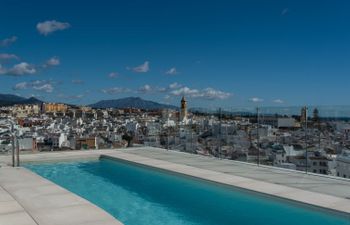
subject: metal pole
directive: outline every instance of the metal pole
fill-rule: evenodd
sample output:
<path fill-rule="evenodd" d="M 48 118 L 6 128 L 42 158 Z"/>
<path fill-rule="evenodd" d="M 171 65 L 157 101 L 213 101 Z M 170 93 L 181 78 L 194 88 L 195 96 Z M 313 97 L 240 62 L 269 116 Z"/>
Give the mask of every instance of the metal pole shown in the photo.
<path fill-rule="evenodd" d="M 304 109 L 305 117 L 305 127 L 304 125 L 305 129 L 305 151 L 306 149 L 305 156 L 306 160 L 305 163 L 306 167 L 305 168 L 305 172 L 308 173 L 308 154 L 307 133 L 308 126 L 307 122 L 308 124 L 307 108 L 305 105 Z"/>
<path fill-rule="evenodd" d="M 259 167 L 260 163 L 260 143 L 259 128 L 260 125 L 259 120 L 259 107 L 256 108 L 257 112 L 257 145 L 258 155 L 257 164 Z"/>
<path fill-rule="evenodd" d="M 167 150 L 169 150 L 169 127 L 167 127 Z M 169 126 L 169 121 L 168 124 Z"/>
<path fill-rule="evenodd" d="M 7 120 L 10 122 L 11 126 L 11 133 L 12 149 L 12 166 L 15 167 L 15 138 L 14 129 L 14 125 L 11 121 Z"/>
<path fill-rule="evenodd" d="M 190 133 L 191 137 L 190 135 L 191 141 L 191 153 L 194 153 L 193 148 L 193 132 L 192 129 L 193 123 L 192 119 L 194 118 L 191 118 L 190 127 Z"/>
<path fill-rule="evenodd" d="M 19 167 L 20 165 L 20 155 L 19 157 L 20 150 L 19 141 L 17 137 L 16 142 L 16 146 L 17 144 L 16 149 L 17 161 L 16 166 Z"/>
<path fill-rule="evenodd" d="M 221 134 L 222 136 L 221 131 L 221 126 L 222 128 L 221 119 L 221 106 L 219 109 L 219 157 L 221 160 Z"/>
<path fill-rule="evenodd" d="M 12 139 L 11 137 L 12 141 L 12 167 L 15 167 L 15 136 L 12 132 Z"/>

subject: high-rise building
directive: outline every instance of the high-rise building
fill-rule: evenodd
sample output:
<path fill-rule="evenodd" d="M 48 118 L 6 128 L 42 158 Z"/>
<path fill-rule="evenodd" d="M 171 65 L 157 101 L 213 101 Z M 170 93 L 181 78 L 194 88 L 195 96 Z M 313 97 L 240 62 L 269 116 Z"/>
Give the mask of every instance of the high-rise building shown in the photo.
<path fill-rule="evenodd" d="M 300 122 L 301 124 L 305 124 L 307 120 L 307 107 L 303 107 L 301 110 Z"/>
<path fill-rule="evenodd" d="M 184 96 L 183 96 L 181 100 L 181 106 L 180 117 L 180 121 L 184 121 L 187 120 L 187 102 Z"/>
<path fill-rule="evenodd" d="M 315 122 L 319 122 L 319 112 L 317 108 L 315 108 L 313 112 L 313 121 Z"/>
<path fill-rule="evenodd" d="M 49 112 L 53 113 L 60 112 L 65 113 L 67 111 L 68 107 L 67 105 L 58 103 L 45 103 L 43 104 L 44 112 L 48 113 Z"/>

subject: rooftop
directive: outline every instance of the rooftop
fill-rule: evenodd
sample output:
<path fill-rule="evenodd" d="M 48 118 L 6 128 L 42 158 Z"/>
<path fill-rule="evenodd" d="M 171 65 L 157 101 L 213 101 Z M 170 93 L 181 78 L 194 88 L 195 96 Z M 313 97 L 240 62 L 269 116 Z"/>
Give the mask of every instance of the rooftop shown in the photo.
<path fill-rule="evenodd" d="M 336 178 L 262 166 L 258 167 L 252 164 L 220 159 L 149 147 L 141 148 L 133 148 L 113 150 L 101 150 L 41 153 L 35 154 L 21 155 L 21 162 L 40 161 L 55 161 L 85 159 L 98 159 L 101 155 L 109 157 L 120 159 L 207 180 L 214 182 L 232 186 L 304 203 L 350 214 L 350 182 L 344 179 Z M 43 178 L 24 168 L 14 168 L 6 166 L 11 160 L 11 156 L 0 156 L 0 205 L 0 224 L 12 225 L 33 224 L 41 225 L 52 224 L 67 224 L 69 217 L 69 224 L 76 225 L 84 224 L 107 225 L 114 225 L 121 224 L 111 216 L 91 203 Z"/>

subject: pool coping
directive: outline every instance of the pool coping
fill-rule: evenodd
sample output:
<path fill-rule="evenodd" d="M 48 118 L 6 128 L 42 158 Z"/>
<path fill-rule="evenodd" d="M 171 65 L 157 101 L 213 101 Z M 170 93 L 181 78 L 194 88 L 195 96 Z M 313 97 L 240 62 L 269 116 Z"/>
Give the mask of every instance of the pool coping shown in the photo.
<path fill-rule="evenodd" d="M 144 157 L 119 151 L 107 154 L 101 154 L 101 157 L 127 161 L 128 162 L 175 173 L 184 175 L 216 183 L 250 191 L 298 203 L 328 211 L 340 214 L 350 218 L 350 200 L 325 194 L 308 191 L 292 187 L 260 181 L 252 179 L 214 171 L 170 162 L 161 160 Z"/>
<path fill-rule="evenodd" d="M 63 188 L 23 167 L 16 168 L 10 167 L 0 167 L 0 224 L 13 225 L 64 225 L 68 224 L 73 225 L 123 225 L 122 223 L 102 209 L 85 199 Z"/>

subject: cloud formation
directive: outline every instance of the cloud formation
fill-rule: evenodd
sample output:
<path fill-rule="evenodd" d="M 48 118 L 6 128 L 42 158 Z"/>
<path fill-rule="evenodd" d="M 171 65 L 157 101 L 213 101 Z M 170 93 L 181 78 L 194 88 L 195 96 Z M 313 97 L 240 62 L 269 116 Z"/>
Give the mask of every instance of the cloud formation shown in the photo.
<path fill-rule="evenodd" d="M 58 57 L 54 56 L 41 65 L 36 65 L 30 64 L 26 62 L 21 62 L 12 66 L 11 68 L 7 68 L 3 67 L 0 63 L 0 75 L 16 76 L 31 75 L 38 73 L 40 70 L 49 68 L 50 67 L 58 66 L 60 63 L 60 61 Z M 8 60 L 13 59 L 19 60 L 19 57 L 13 54 L 0 54 L 0 62 Z"/>
<path fill-rule="evenodd" d="M 1 40 L 0 41 L 0 47 L 6 47 L 11 45 L 15 42 L 16 42 L 18 38 L 16 36 L 12 36 L 12 37 Z"/>
<path fill-rule="evenodd" d="M 165 87 L 159 87 L 146 84 L 142 86 L 135 90 L 131 90 L 126 88 L 118 87 L 103 89 L 101 91 L 107 94 L 118 94 L 131 92 L 135 93 L 144 94 L 164 94 L 166 97 L 166 99 L 170 99 L 172 97 L 181 96 L 185 96 L 191 98 L 201 99 L 206 100 L 221 100 L 226 99 L 234 95 L 232 93 L 226 92 L 209 87 L 204 89 L 193 89 L 182 85 L 176 82 L 174 82 Z"/>
<path fill-rule="evenodd" d="M 115 78 L 119 76 L 120 75 L 116 72 L 112 72 L 108 74 L 108 77 L 111 78 Z"/>
<path fill-rule="evenodd" d="M 46 61 L 45 65 L 48 66 L 56 66 L 60 65 L 60 61 L 58 57 L 54 56 L 55 57 L 52 57 L 48 60 Z"/>
<path fill-rule="evenodd" d="M 4 61 L 15 60 L 19 60 L 19 57 L 17 55 L 13 54 L 4 53 L 0 53 L 0 61 Z"/>
<path fill-rule="evenodd" d="M 132 69 L 133 72 L 140 73 L 145 73 L 149 71 L 149 61 L 145 61 L 144 63 L 140 65 L 133 68 Z"/>
<path fill-rule="evenodd" d="M 69 23 L 65 22 L 61 22 L 54 20 L 49 21 L 39 22 L 36 27 L 39 33 L 45 36 L 46 36 L 56 31 L 61 31 L 70 28 L 71 26 Z"/>
<path fill-rule="evenodd" d="M 249 101 L 254 103 L 263 102 L 264 100 L 260 98 L 256 97 L 253 97 L 249 99 Z"/>
<path fill-rule="evenodd" d="M 114 88 L 102 89 L 101 91 L 106 94 L 114 95 L 117 94 L 126 93 L 130 92 L 130 89 L 121 87 L 112 87 Z"/>
<path fill-rule="evenodd" d="M 174 66 L 173 68 L 170 68 L 167 72 L 166 70 L 166 74 L 170 75 L 174 75 L 178 74 L 177 70 Z"/>
<path fill-rule="evenodd" d="M 21 82 L 16 84 L 13 88 L 13 90 L 19 90 L 32 89 L 38 91 L 49 93 L 53 92 L 54 88 L 53 84 L 51 81 L 45 80 L 34 80 L 36 81 L 25 82 Z"/>
<path fill-rule="evenodd" d="M 149 93 L 153 91 L 152 87 L 149 85 L 147 84 L 143 86 L 138 89 L 138 92 L 143 93 Z"/>
<path fill-rule="evenodd" d="M 12 68 L 8 69 L 4 68 L 0 65 L 0 75 L 18 76 L 27 75 L 31 75 L 36 73 L 37 72 L 36 67 L 26 62 L 22 62 L 18 64 L 15 64 Z"/>
<path fill-rule="evenodd" d="M 225 92 L 211 88 L 210 87 L 200 90 L 196 89 L 192 89 L 188 87 L 181 87 L 181 88 L 170 91 L 170 94 L 174 96 L 185 96 L 193 98 L 199 98 L 209 100 L 213 100 L 220 99 L 220 100 L 229 98 L 229 97 L 233 95 L 231 93 Z"/>
<path fill-rule="evenodd" d="M 277 99 L 273 100 L 274 103 L 279 104 L 283 104 L 284 102 L 284 101 L 280 99 Z"/>
<path fill-rule="evenodd" d="M 178 82 L 175 82 L 169 85 L 169 89 L 175 89 L 183 87 L 181 86 L 183 85 L 176 83 Z"/>

